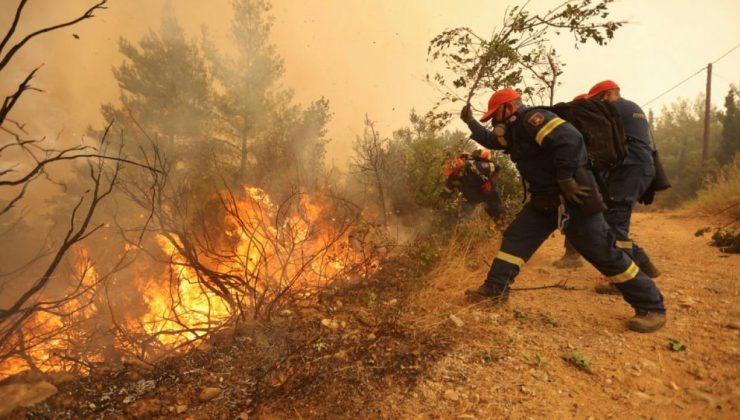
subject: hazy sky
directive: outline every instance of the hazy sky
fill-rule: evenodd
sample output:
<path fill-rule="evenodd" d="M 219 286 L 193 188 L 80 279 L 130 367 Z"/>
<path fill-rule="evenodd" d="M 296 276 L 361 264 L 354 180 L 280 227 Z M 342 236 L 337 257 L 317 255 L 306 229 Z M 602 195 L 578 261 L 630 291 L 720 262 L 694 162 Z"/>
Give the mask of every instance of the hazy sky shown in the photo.
<path fill-rule="evenodd" d="M 274 0 L 274 41 L 287 66 L 283 85 L 295 89 L 297 101 L 305 103 L 323 96 L 329 99 L 334 116 L 329 132 L 337 164 L 344 160 L 340 153 L 361 130 L 365 113 L 377 122 L 384 135 L 406 123 L 410 109 L 429 110 L 438 94 L 423 79 L 431 69 L 425 55 L 429 39 L 448 27 L 468 26 L 480 34 L 488 34 L 501 22 L 505 6 L 517 2 L 460 0 Z M 622 0 L 611 7 L 612 17 L 632 22 L 618 31 L 615 40 L 605 47 L 587 46 L 575 51 L 571 39 L 561 39 L 556 46 L 568 64 L 555 100 L 567 100 L 589 88 L 593 83 L 609 77 L 619 83 L 625 96 L 642 105 L 740 43 L 740 0 Z M 39 129 L 51 137 L 62 130 L 63 138 L 79 139 L 88 123 L 101 124 L 99 104 L 117 100 L 118 88 L 110 70 L 123 60 L 117 49 L 120 36 L 137 42 L 150 27 L 157 29 L 164 0 L 111 0 L 108 10 L 100 11 L 95 19 L 32 41 L 0 83 L 1 93 L 8 92 L 35 64 L 46 63 L 35 82 L 47 92 L 25 96 L 19 115 L 44 123 Z M 182 25 L 195 36 L 205 24 L 217 40 L 227 41 L 230 11 L 229 0 L 171 0 Z M 21 34 L 41 24 L 75 16 L 95 0 L 30 0 L 19 30 Z M 721 107 L 730 82 L 740 83 L 740 47 L 714 66 L 713 102 Z M 679 97 L 694 97 L 705 89 L 705 77 L 702 73 L 649 106 L 655 110 Z M 16 0 L 0 1 L 0 27 L 4 34 L 15 8 Z M 561 0 L 532 0 L 528 8 L 534 12 L 560 4 Z M 484 104 L 491 92 L 483 89 L 477 102 Z M 457 121 L 450 128 L 466 128 Z"/>

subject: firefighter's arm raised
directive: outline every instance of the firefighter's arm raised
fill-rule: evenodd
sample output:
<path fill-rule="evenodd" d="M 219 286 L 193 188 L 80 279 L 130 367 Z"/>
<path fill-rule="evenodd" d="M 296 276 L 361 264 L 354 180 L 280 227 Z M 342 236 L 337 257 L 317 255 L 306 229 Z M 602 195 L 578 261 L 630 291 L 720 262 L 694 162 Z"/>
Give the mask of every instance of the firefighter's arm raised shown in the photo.
<path fill-rule="evenodd" d="M 478 122 L 473 116 L 469 105 L 466 105 L 461 112 L 461 118 L 468 126 L 471 132 L 471 138 L 482 146 L 489 149 L 496 149 L 500 150 L 506 148 L 506 144 L 502 144 L 497 136 Z"/>

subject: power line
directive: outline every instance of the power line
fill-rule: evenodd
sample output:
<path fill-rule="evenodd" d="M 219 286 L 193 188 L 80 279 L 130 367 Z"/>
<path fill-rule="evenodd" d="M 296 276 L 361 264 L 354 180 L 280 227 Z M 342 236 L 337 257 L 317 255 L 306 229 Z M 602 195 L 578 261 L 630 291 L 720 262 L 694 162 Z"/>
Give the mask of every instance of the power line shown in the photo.
<path fill-rule="evenodd" d="M 716 77 L 725 81 L 729 83 L 733 83 L 733 81 L 719 74 L 714 71 L 713 70 L 712 77 Z"/>
<path fill-rule="evenodd" d="M 649 101 L 642 105 L 642 107 L 645 107 L 651 103 L 665 95 L 686 82 L 695 76 L 699 74 L 705 70 L 705 67 L 701 67 L 701 68 L 691 75 L 662 93 L 655 97 Z"/>
<path fill-rule="evenodd" d="M 689 76 L 683 80 L 649 101 L 642 105 L 642 107 L 645 107 L 683 84 L 706 69 L 707 67 L 703 66 L 694 73 Z M 712 64 L 716 63 L 731 53 L 735 50 L 740 47 L 740 43 L 739 43 L 723 54 L 718 58 L 711 62 Z"/>
<path fill-rule="evenodd" d="M 724 54 L 714 61 L 711 63 L 713 64 L 719 61 L 723 58 L 728 55 L 732 52 L 739 47 L 740 47 L 740 43 L 738 44 Z"/>

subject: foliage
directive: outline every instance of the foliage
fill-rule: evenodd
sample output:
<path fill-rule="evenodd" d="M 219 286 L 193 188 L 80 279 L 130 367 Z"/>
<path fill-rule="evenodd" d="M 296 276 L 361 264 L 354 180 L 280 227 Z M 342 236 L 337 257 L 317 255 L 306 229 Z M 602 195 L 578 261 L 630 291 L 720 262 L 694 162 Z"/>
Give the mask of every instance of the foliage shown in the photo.
<path fill-rule="evenodd" d="M 151 31 L 136 44 L 121 39 L 120 50 L 127 60 L 113 72 L 121 88 L 121 106 L 107 105 L 103 108 L 106 118 L 115 118 L 133 139 L 134 144 L 155 142 L 172 168 L 169 178 L 170 182 L 196 196 L 205 197 L 219 190 L 225 185 L 238 186 L 247 183 L 263 188 L 277 199 L 285 198 L 293 190 L 317 188 L 323 169 L 326 140 L 326 125 L 330 119 L 329 103 L 324 99 L 319 99 L 305 108 L 292 103 L 292 92 L 277 86 L 283 72 L 282 61 L 269 41 L 272 21 L 269 2 L 262 0 L 235 0 L 233 4 L 234 11 L 231 32 L 235 48 L 226 53 L 218 51 L 205 29 L 201 42 L 188 38 L 175 19 L 171 8 L 165 8 L 159 32 Z"/>
<path fill-rule="evenodd" d="M 234 154 L 238 159 L 233 176 L 237 183 L 249 182 L 264 188 L 274 196 L 282 198 L 294 188 L 313 190 L 317 187 L 323 167 L 326 139 L 326 125 L 331 119 L 328 100 L 322 98 L 313 102 L 306 108 L 291 103 L 293 94 L 291 90 L 280 87 L 279 83 L 284 71 L 283 61 L 270 41 L 271 28 L 274 20 L 270 14 L 272 6 L 268 0 L 236 0 L 232 2 L 234 15 L 230 29 L 236 51 L 230 55 L 220 52 L 206 36 L 202 47 L 212 69 L 214 79 L 219 86 L 215 94 L 215 105 L 219 134 L 238 152 Z M 286 169 L 275 172 L 276 167 Z"/>
<path fill-rule="evenodd" d="M 445 160 L 469 147 L 468 142 L 462 132 L 443 131 L 440 125 L 436 124 L 432 112 L 421 116 L 412 111 L 410 118 L 411 126 L 397 130 L 390 141 L 389 176 L 391 171 L 397 172 L 395 178 L 402 182 L 395 182 L 389 189 L 389 196 L 394 208 L 394 213 L 403 215 L 408 214 L 416 208 L 432 208 L 442 188 L 444 181 L 442 169 Z M 399 175 L 396 168 L 405 168 Z"/>
<path fill-rule="evenodd" d="M 326 126 L 331 118 L 331 114 L 328 100 L 322 98 L 309 104 L 305 109 L 297 105 L 276 109 L 262 117 L 268 121 L 268 126 L 253 139 L 255 140 L 247 145 L 251 147 L 251 157 L 247 165 L 248 171 L 247 178 L 250 184 L 259 186 L 269 192 L 272 197 L 283 198 L 292 190 L 316 191 L 324 177 L 325 147 L 329 140 L 326 137 Z"/>
<path fill-rule="evenodd" d="M 444 180 L 442 169 L 445 159 L 453 155 L 468 142 L 462 132 L 443 131 L 444 121 L 438 119 L 438 115 L 430 113 L 421 116 L 412 111 L 410 118 L 411 126 L 397 130 L 391 137 L 385 137 L 375 129 L 374 123 L 367 119 L 363 135 L 355 140 L 351 168 L 353 172 L 351 184 L 360 186 L 361 190 L 350 191 L 358 200 L 375 208 L 385 207 L 387 213 L 401 219 L 407 219 L 412 222 L 419 212 L 433 207 L 442 188 Z M 366 201 L 368 196 L 373 198 L 371 202 Z"/>
<path fill-rule="evenodd" d="M 740 197 L 738 197 L 738 191 L 740 191 L 740 155 L 737 155 L 734 161 L 721 168 L 714 178 L 705 181 L 703 186 L 698 192 L 696 198 L 686 204 L 686 208 L 696 211 L 715 215 L 724 214 L 736 220 L 740 218 Z"/>
<path fill-rule="evenodd" d="M 549 312 L 539 311 L 540 319 L 541 320 L 543 324 L 553 327 L 555 327 L 559 326 L 559 323 Z"/>
<path fill-rule="evenodd" d="M 172 10 L 165 10 L 159 32 L 150 31 L 135 45 L 124 39 L 120 39 L 120 50 L 126 60 L 113 71 L 121 90 L 121 106 L 103 105 L 103 114 L 106 119 L 117 122 L 117 127 L 124 130 L 129 140 L 129 149 L 134 150 L 142 144 L 155 143 L 172 167 L 172 181 L 202 195 L 210 194 L 213 190 L 210 186 L 219 180 L 221 170 L 234 164 L 228 159 L 222 159 L 227 153 L 226 145 L 212 137 L 214 116 L 212 87 L 213 81 L 205 58 L 194 41 L 187 39 L 182 29 L 175 20 Z"/>
<path fill-rule="evenodd" d="M 740 253 L 740 224 L 728 227 L 722 228 L 716 231 L 712 236 L 712 240 L 710 245 L 720 247 L 723 252 L 732 253 Z"/>
<path fill-rule="evenodd" d="M 552 99 L 558 76 L 562 73 L 563 64 L 556 52 L 549 44 L 552 37 L 564 32 L 572 34 L 577 46 L 591 41 L 603 45 L 613 38 L 614 32 L 622 26 L 624 22 L 607 20 L 609 15 L 608 6 L 614 0 L 569 0 L 542 14 L 533 13 L 526 9 L 528 3 L 508 9 L 501 28 L 494 30 L 490 39 L 477 34 L 468 27 L 460 27 L 446 30 L 432 39 L 428 48 L 429 60 L 442 62 L 445 71 L 426 76 L 427 80 L 439 86 L 444 93 L 439 103 L 461 101 L 469 103 L 480 83 L 487 88 L 496 89 L 508 86 L 524 85 L 523 91 L 527 96 Z"/>
<path fill-rule="evenodd" d="M 715 228 L 709 227 L 704 227 L 695 232 L 695 237 L 700 237 L 714 230 L 709 245 L 719 247 L 722 252 L 731 253 L 740 253 L 740 225 L 734 224 Z"/>
<path fill-rule="evenodd" d="M 530 364 L 538 368 L 542 368 L 546 366 L 547 366 L 548 362 L 547 359 L 542 356 L 538 354 L 535 354 L 531 359 Z"/>
<path fill-rule="evenodd" d="M 738 110 L 740 103 L 740 92 L 736 85 L 732 85 L 725 98 L 725 111 L 722 120 L 723 128 L 719 146 L 716 151 L 717 159 L 721 165 L 731 164 L 740 151 L 740 110 Z"/>
<path fill-rule="evenodd" d="M 427 81 L 440 89 L 442 96 L 435 106 L 435 111 L 441 104 L 460 102 L 470 103 L 480 85 L 493 90 L 509 86 L 519 86 L 527 99 L 540 103 L 552 103 L 557 80 L 564 66 L 554 48 L 550 46 L 551 39 L 563 33 L 571 33 L 577 45 L 592 42 L 602 46 L 613 38 L 615 32 L 625 22 L 608 20 L 609 14 L 608 7 L 613 0 L 569 0 L 542 14 L 534 13 L 526 9 L 528 3 L 507 10 L 502 26 L 494 30 L 490 38 L 477 34 L 470 28 L 460 27 L 447 30 L 439 34 L 431 40 L 427 51 L 428 59 L 442 64 L 443 70 L 427 76 Z M 509 214 L 516 214 L 521 206 L 523 191 L 518 173 L 508 157 L 498 155 L 497 159 L 505 171 L 499 178 L 498 187 Z"/>
<path fill-rule="evenodd" d="M 573 352 L 562 355 L 562 359 L 573 366 L 577 368 L 590 374 L 593 373 L 591 365 L 589 361 L 581 354 L 577 352 Z"/>
<path fill-rule="evenodd" d="M 675 339 L 671 338 L 670 340 L 669 338 L 669 349 L 672 351 L 677 352 L 684 351 L 688 348 L 678 339 Z"/>
<path fill-rule="evenodd" d="M 216 114 L 219 120 L 219 131 L 228 143 L 233 146 L 237 160 L 234 177 L 241 181 L 246 181 L 250 178 L 247 173 L 252 143 L 263 137 L 272 122 L 270 118 L 265 118 L 277 107 L 290 100 L 290 92 L 275 87 L 284 70 L 282 61 L 269 41 L 272 19 L 269 15 L 271 5 L 265 0 L 239 0 L 233 2 L 234 16 L 231 27 L 236 49 L 235 54 L 227 55 L 220 52 L 213 42 L 205 34 L 203 49 L 212 66 L 214 78 L 219 83 L 219 88 L 215 95 Z M 251 161 L 258 161 L 256 155 Z"/>
<path fill-rule="evenodd" d="M 695 196 L 706 180 L 711 178 L 718 169 L 718 163 L 712 158 L 703 164 L 702 159 L 704 101 L 704 96 L 700 95 L 693 101 L 681 99 L 663 108 L 654 125 L 653 135 L 659 151 L 663 165 L 673 187 L 657 195 L 657 203 L 668 206 L 675 206 Z M 710 156 L 714 156 L 719 140 L 721 128 L 718 110 L 713 108 L 711 112 L 710 141 Z"/>
<path fill-rule="evenodd" d="M 412 111 L 410 117 L 410 126 L 396 130 L 390 138 L 384 137 L 375 128 L 374 123 L 367 119 L 364 134 L 355 140 L 350 185 L 360 186 L 349 193 L 358 201 L 375 210 L 371 213 L 379 215 L 377 209 L 384 207 L 387 213 L 400 223 L 418 226 L 420 213 L 436 209 L 439 196 L 444 185 L 445 179 L 442 169 L 445 161 L 465 151 L 470 152 L 475 148 L 462 132 L 443 130 L 446 121 L 431 111 L 422 115 Z M 504 170 L 497 182 L 497 186 L 510 214 L 515 214 L 521 206 L 522 186 L 518 173 L 511 161 L 498 152 L 493 152 L 494 156 Z M 448 201 L 441 211 L 436 211 L 437 226 L 454 226 L 459 218 L 469 217 L 471 209 L 465 206 L 462 199 Z"/>
<path fill-rule="evenodd" d="M 351 158 L 351 166 L 356 172 L 358 178 L 368 190 L 372 191 L 372 195 L 376 196 L 375 206 L 370 205 L 375 208 L 383 225 L 387 226 L 387 205 L 385 195 L 387 180 L 388 161 L 390 154 L 388 146 L 389 140 L 381 137 L 373 122 L 366 115 L 363 135 L 357 137 L 353 144 L 353 154 Z"/>

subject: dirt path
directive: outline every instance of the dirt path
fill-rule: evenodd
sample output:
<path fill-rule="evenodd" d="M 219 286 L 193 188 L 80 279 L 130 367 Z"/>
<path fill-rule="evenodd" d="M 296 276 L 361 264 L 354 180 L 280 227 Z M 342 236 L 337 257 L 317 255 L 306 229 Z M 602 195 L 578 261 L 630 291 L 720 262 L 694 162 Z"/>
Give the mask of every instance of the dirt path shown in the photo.
<path fill-rule="evenodd" d="M 740 331 L 735 329 L 740 321 L 740 256 L 721 254 L 716 248 L 707 246 L 707 239 L 694 237 L 695 230 L 711 224 L 709 219 L 672 213 L 642 213 L 634 215 L 634 238 L 647 250 L 663 273 L 658 281 L 668 308 L 668 325 L 659 332 L 645 335 L 626 331 L 625 322 L 633 312 L 620 298 L 599 295 L 592 291 L 599 274 L 590 266 L 572 270 L 559 270 L 550 265 L 562 254 L 562 239 L 558 234 L 549 239 L 523 270 L 514 287 L 530 287 L 552 284 L 565 279 L 578 290 L 547 289 L 515 292 L 505 307 L 468 306 L 461 295 L 464 288 L 477 286 L 485 274 L 487 264 L 474 262 L 474 266 L 449 266 L 438 271 L 428 287 L 417 296 L 406 320 L 422 329 L 445 329 L 458 345 L 424 374 L 417 386 L 387 395 L 378 407 L 387 417 L 487 418 L 740 418 Z M 562 359 L 564 355 L 581 355 L 593 369 L 590 375 Z M 677 339 L 687 347 L 685 351 L 670 351 L 669 339 Z M 448 315 L 454 314 L 465 324 L 458 328 Z M 487 260 L 484 252 L 471 259 Z"/>

